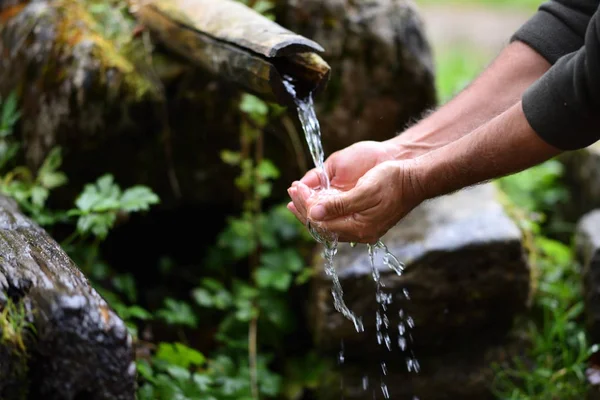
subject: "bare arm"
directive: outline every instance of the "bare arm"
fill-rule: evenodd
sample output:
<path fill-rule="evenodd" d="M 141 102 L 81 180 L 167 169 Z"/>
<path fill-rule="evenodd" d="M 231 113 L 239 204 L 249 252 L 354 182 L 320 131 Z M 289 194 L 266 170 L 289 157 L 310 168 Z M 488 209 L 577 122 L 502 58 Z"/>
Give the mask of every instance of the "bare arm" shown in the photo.
<path fill-rule="evenodd" d="M 475 184 L 521 171 L 545 161 L 559 154 L 561 150 L 542 140 L 529 124 L 523 112 L 522 104 L 519 102 L 506 111 L 479 128 L 448 145 L 425 154 L 412 160 L 411 175 L 410 181 L 416 186 L 424 199 L 440 196 L 460 189 Z"/>
<path fill-rule="evenodd" d="M 550 63 L 539 54 L 524 43 L 516 41 L 507 46 L 490 66 L 470 85 L 452 100 L 427 118 L 398 136 L 385 142 L 397 159 L 410 158 L 421 155 L 430 151 L 446 145 L 460 138 L 508 109 L 519 101 L 524 91 L 550 68 Z"/>

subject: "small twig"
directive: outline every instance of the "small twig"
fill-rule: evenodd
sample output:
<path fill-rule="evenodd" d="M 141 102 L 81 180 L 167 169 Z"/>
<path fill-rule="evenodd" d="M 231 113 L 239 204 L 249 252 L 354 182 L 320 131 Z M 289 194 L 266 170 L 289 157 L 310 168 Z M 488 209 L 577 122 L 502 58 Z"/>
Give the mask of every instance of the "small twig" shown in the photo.
<path fill-rule="evenodd" d="M 250 322 L 249 327 L 249 339 L 248 337 L 249 345 L 249 358 L 250 376 L 251 390 L 253 399 L 258 400 L 259 398 L 257 362 L 257 349 L 258 331 L 257 327 L 258 317 L 258 308 L 257 311 L 256 316 L 254 316 Z"/>

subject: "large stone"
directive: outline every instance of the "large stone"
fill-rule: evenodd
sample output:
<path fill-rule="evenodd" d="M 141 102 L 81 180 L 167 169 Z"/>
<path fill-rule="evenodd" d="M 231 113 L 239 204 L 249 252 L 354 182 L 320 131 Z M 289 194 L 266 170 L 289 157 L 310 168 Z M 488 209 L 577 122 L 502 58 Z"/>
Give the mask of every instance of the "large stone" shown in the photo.
<path fill-rule="evenodd" d="M 401 360 L 400 364 L 388 365 L 391 380 L 397 387 L 431 388 L 423 398 L 432 399 L 460 398 L 479 399 L 478 394 L 489 393 L 491 371 L 490 361 L 503 361 L 504 346 L 516 316 L 527 310 L 530 291 L 530 273 L 520 231 L 497 198 L 498 192 L 493 184 L 485 184 L 429 201 L 417 208 L 381 239 L 391 252 L 407 265 L 405 271 L 400 277 L 383 265 L 380 253 L 375 264 L 381 274 L 385 292 L 393 297 L 386 313 L 390 323 L 388 331 L 382 328 L 383 341 L 379 342 L 375 323 L 378 307 L 367 249 L 363 246 L 341 245 L 335 263 L 349 308 L 364 319 L 365 332 L 357 334 L 352 323 L 334 309 L 330 292 L 331 280 L 322 271 L 322 263 L 316 263 L 319 271 L 313 282 L 309 312 L 309 321 L 317 346 L 325 353 L 338 352 L 342 341 L 349 370 L 369 371 L 368 365 L 375 365 L 382 359 Z M 404 362 L 412 350 L 421 364 L 421 374 L 407 374 Z M 399 322 L 404 322 L 407 332 L 404 336 L 410 346 L 404 351 L 399 348 Z M 385 346 L 385 335 L 389 335 L 391 352 Z M 414 328 L 410 330 L 407 315 L 414 319 Z M 360 390 L 357 399 L 370 398 Z M 404 314 L 403 321 L 398 317 L 401 309 Z"/>
<path fill-rule="evenodd" d="M 318 393 L 318 400 L 369 400 L 382 398 L 382 382 L 392 400 L 457 400 L 497 400 L 490 389 L 494 384 L 494 380 L 497 373 L 495 369 L 500 363 L 508 363 L 526 347 L 526 339 L 516 333 L 497 343 L 483 343 L 479 340 L 473 340 L 468 349 L 459 347 L 432 357 L 419 358 L 422 371 L 417 374 L 403 371 L 404 359 L 391 354 L 387 356 L 385 363 L 388 373 L 383 375 L 380 361 L 348 363 L 335 371 L 329 378 L 328 384 L 321 387 Z"/>
<path fill-rule="evenodd" d="M 81 398 L 96 400 L 126 400 L 135 398 L 135 367 L 131 338 L 124 323 L 108 306 L 58 244 L 41 228 L 20 213 L 14 202 L 0 195 L 0 339 L 0 398 L 4 400 L 20 400 L 23 393 L 27 393 L 30 399 L 67 400 Z"/>
<path fill-rule="evenodd" d="M 495 186 L 488 184 L 429 201 L 417 208 L 381 239 L 390 251 L 406 264 L 406 272 L 399 277 L 376 259 L 387 292 L 393 294 L 393 302 L 388 313 L 390 318 L 397 316 L 400 308 L 405 309 L 415 320 L 416 346 L 431 350 L 472 340 L 472 335 L 499 334 L 510 328 L 514 316 L 525 309 L 528 301 L 530 274 L 521 241 L 521 233 L 497 199 Z M 331 281 L 321 270 L 314 282 L 310 322 L 320 348 L 335 349 L 342 338 L 361 355 L 368 356 L 366 349 L 376 343 L 374 323 L 377 306 L 367 250 L 364 246 L 353 247 L 342 245 L 334 262 L 344 289 L 344 298 L 351 309 L 365 318 L 366 332 L 357 335 L 352 324 L 334 309 L 330 295 Z M 410 302 L 404 298 L 403 289 L 409 292 Z"/>
<path fill-rule="evenodd" d="M 586 325 L 589 339 L 591 343 L 600 343 L 600 210 L 595 210 L 582 217 L 577 226 L 576 233 L 576 249 L 578 258 L 583 267 L 583 278 L 585 310 Z"/>

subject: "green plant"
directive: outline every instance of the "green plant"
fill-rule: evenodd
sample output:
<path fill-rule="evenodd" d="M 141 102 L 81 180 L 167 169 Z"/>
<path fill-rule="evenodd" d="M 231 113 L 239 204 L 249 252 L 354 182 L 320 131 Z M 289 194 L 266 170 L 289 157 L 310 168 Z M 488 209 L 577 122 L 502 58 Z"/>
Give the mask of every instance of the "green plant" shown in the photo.
<path fill-rule="evenodd" d="M 218 346 L 208 358 L 180 343 L 162 344 L 151 359 L 140 362 L 139 366 L 143 379 L 140 389 L 140 398 L 203 398 L 216 400 L 270 398 L 286 393 L 296 399 L 305 387 L 313 387 L 320 376 L 307 372 L 305 366 L 310 364 L 311 371 L 323 364 L 313 353 L 308 363 L 304 358 L 284 360 L 291 377 L 283 386 L 284 378 L 270 369 L 271 363 L 284 346 L 284 336 L 294 330 L 295 322 L 289 303 L 288 291 L 295 285 L 305 284 L 312 270 L 306 266 L 298 250 L 298 241 L 310 243 L 310 237 L 304 228 L 282 204 L 263 211 L 263 202 L 271 196 L 272 182 L 280 173 L 273 163 L 263 157 L 263 130 L 271 117 L 279 115 L 281 110 L 269 106 L 254 96 L 244 95 L 241 104 L 240 151 L 223 151 L 221 155 L 224 162 L 240 172 L 234 183 L 244 196 L 244 206 L 240 215 L 229 218 L 226 228 L 219 234 L 215 246 L 211 248 L 205 265 L 215 276 L 201 278 L 198 285 L 191 293 L 191 299 L 206 317 L 218 318 L 219 322 L 215 335 Z M 185 300 L 166 299 L 165 307 L 155 315 L 169 325 L 195 327 L 199 321 L 193 309 Z M 248 272 L 232 275 L 232 271 L 240 268 Z M 258 331 L 264 332 L 261 340 Z M 185 362 L 191 357 L 195 362 Z"/>
<path fill-rule="evenodd" d="M 29 319 L 24 304 L 21 302 L 14 303 L 11 299 L 8 299 L 5 304 L 0 306 L 0 344 L 4 344 L 9 343 L 14 351 L 20 354 L 26 354 L 27 352 L 24 336 L 30 332 L 35 332 L 34 328 Z"/>
<path fill-rule="evenodd" d="M 568 200 L 568 192 L 561 186 L 562 168 L 558 161 L 552 160 L 536 167 L 498 180 L 498 184 L 510 198 L 512 211 L 519 215 L 518 219 L 527 240 L 535 285 L 533 309 L 530 316 L 519 322 L 527 331 L 530 344 L 526 355 L 513 359 L 510 363 L 495 366 L 497 373 L 493 388 L 499 398 L 515 400 L 536 399 L 584 399 L 586 390 L 585 370 L 588 357 L 598 349 L 587 342 L 582 321 L 583 306 L 580 268 L 570 247 L 546 236 L 553 224 L 548 224 L 547 216 L 556 206 Z"/>
<path fill-rule="evenodd" d="M 579 267 L 573 259 L 573 255 L 570 248 L 558 242 L 539 236 L 535 240 L 536 262 L 540 279 L 535 299 L 535 308 L 541 319 L 525 321 L 531 344 L 526 357 L 514 359 L 512 365 L 502 368 L 498 367 L 495 383 L 495 389 L 499 398 L 515 400 L 534 399 L 577 399 L 584 398 L 587 389 L 585 375 L 586 364 L 590 355 L 597 351 L 597 346 L 591 346 L 587 341 L 581 319 L 583 308 Z"/>

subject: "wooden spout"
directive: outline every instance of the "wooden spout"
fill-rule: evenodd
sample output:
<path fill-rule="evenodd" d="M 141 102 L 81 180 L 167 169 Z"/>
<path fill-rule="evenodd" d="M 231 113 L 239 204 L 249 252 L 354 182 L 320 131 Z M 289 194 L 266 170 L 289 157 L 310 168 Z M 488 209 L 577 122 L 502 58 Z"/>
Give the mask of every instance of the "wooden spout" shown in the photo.
<path fill-rule="evenodd" d="M 316 53 L 324 51 L 322 47 L 313 41 L 289 31 L 246 6 L 233 0 L 136 0 L 134 4 L 134 11 L 138 18 L 158 39 L 165 46 L 191 62 L 227 80 L 239 84 L 246 90 L 268 101 L 272 101 L 285 105 L 294 104 L 283 83 L 284 79 L 291 79 L 300 93 L 318 93 L 324 89 L 330 74 L 330 66 Z"/>

